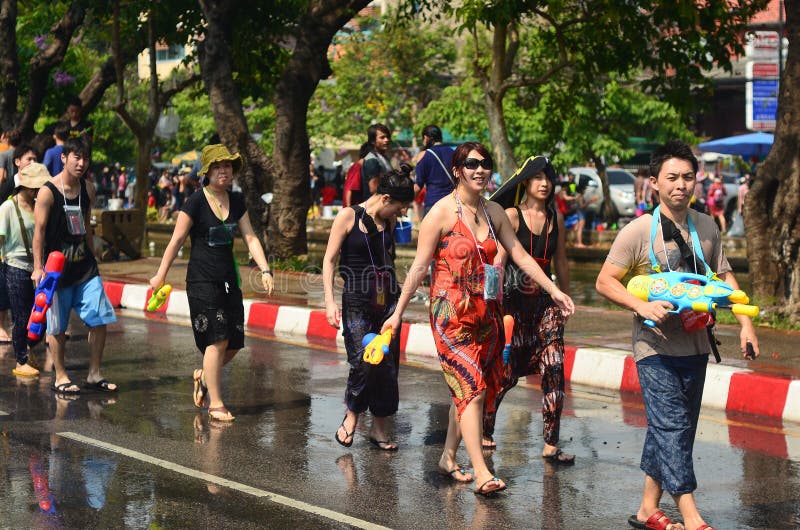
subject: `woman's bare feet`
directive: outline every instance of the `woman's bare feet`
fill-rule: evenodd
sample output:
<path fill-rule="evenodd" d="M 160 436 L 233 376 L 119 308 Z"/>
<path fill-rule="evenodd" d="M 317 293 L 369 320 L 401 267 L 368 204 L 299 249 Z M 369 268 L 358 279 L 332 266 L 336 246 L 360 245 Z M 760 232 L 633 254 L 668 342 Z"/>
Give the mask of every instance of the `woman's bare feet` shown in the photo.
<path fill-rule="evenodd" d="M 461 465 L 450 459 L 444 454 L 440 458 L 437 468 L 438 472 L 443 475 L 449 477 L 456 482 L 465 483 L 474 481 L 474 477 L 473 474 L 467 471 L 465 466 Z"/>

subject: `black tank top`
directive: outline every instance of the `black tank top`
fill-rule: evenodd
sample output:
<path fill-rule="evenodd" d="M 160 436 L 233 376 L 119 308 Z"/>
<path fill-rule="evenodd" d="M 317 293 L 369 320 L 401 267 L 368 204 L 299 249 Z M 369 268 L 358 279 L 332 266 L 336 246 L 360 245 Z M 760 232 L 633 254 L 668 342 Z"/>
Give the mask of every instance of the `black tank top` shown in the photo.
<path fill-rule="evenodd" d="M 339 273 L 345 282 L 344 291 L 348 293 L 357 293 L 368 294 L 373 283 L 376 270 L 389 272 L 392 279 L 392 292 L 396 291 L 396 282 L 391 254 L 393 243 L 393 237 L 387 224 L 385 230 L 366 234 L 360 229 L 359 222 L 363 216 L 369 216 L 361 206 L 354 206 L 355 214 L 354 224 L 342 244 L 339 267 Z M 373 271 L 373 260 L 375 269 Z"/>
<path fill-rule="evenodd" d="M 42 258 L 46 261 L 49 253 L 55 250 L 61 251 L 65 256 L 65 264 L 59 283 L 59 287 L 64 287 L 84 282 L 99 274 L 95 257 L 89 249 L 86 235 L 71 235 L 67 227 L 66 216 L 64 209 L 65 199 L 60 189 L 51 182 L 46 182 L 45 186 L 53 193 L 53 203 L 50 209 L 45 230 L 45 254 Z M 90 199 L 84 181 L 80 179 L 80 189 L 79 196 L 72 199 L 66 199 L 66 204 L 72 206 L 80 206 L 86 223 L 90 218 Z"/>
<path fill-rule="evenodd" d="M 518 217 L 519 221 L 516 235 L 519 241 L 528 254 L 535 258 L 545 258 L 549 261 L 543 266 L 541 261 L 537 261 L 547 276 L 551 275 L 550 261 L 556 250 L 558 235 L 558 227 L 555 213 L 552 209 L 548 209 L 548 220 L 546 224 L 552 227 L 548 235 L 544 233 L 540 235 L 532 234 L 525 222 L 521 209 L 517 206 Z M 523 272 L 519 269 L 513 261 L 509 260 L 506 265 L 505 276 L 505 287 L 507 291 L 516 290 L 529 294 L 539 292 L 540 288 Z M 546 238 L 540 245 L 539 241 L 542 237 Z M 541 291 L 542 296 L 547 294 Z"/>

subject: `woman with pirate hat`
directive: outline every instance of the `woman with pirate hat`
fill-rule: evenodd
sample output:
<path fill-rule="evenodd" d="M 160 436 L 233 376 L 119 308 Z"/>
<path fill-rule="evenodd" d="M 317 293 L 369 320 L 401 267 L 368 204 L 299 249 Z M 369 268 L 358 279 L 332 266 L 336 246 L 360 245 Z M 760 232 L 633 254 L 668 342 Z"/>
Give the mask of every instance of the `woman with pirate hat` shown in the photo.
<path fill-rule="evenodd" d="M 542 455 L 549 462 L 560 464 L 573 464 L 575 456 L 564 453 L 558 448 L 560 420 L 564 399 L 564 329 L 566 317 L 548 293 L 526 275 L 510 260 L 501 248 L 495 263 L 501 262 L 505 267 L 504 311 L 514 317 L 515 324 L 509 361 L 504 370 L 500 391 L 497 395 L 494 407 L 487 407 L 484 417 L 484 447 L 492 450 L 496 445 L 492 439 L 497 410 L 506 392 L 516 385 L 518 378 L 537 373 L 541 374 L 544 449 Z M 569 272 L 565 249 L 565 232 L 563 216 L 555 209 L 554 198 L 556 174 L 549 160 L 542 156 L 529 157 L 516 174 L 490 198 L 507 208 L 506 213 L 522 246 L 529 255 L 533 257 L 549 277 L 553 266 L 562 292 L 569 294 Z"/>

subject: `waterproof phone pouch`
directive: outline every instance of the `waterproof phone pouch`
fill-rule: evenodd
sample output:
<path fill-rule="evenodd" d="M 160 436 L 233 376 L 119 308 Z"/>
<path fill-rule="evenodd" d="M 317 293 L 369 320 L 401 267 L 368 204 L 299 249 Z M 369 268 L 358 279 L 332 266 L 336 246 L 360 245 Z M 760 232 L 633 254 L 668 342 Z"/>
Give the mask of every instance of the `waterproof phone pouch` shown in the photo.
<path fill-rule="evenodd" d="M 372 288 L 372 296 L 371 301 L 374 309 L 380 311 L 384 309 L 387 303 L 390 289 L 391 287 L 391 274 L 387 271 L 375 271 Z"/>
<path fill-rule="evenodd" d="M 236 226 L 234 223 L 225 223 L 209 227 L 208 234 L 208 244 L 210 247 L 229 246 L 233 244 L 234 236 L 234 230 Z"/>
<path fill-rule="evenodd" d="M 684 330 L 688 333 L 699 331 L 708 327 L 713 326 L 715 322 L 714 317 L 711 313 L 701 312 L 696 312 L 689 309 L 683 309 L 679 314 Z"/>
<path fill-rule="evenodd" d="M 80 206 L 65 205 L 64 207 L 66 222 L 69 234 L 77 236 L 85 235 L 86 233 L 83 215 Z"/>
<path fill-rule="evenodd" d="M 539 258 L 535 257 L 533 258 L 539 266 L 543 269 L 549 265 L 550 261 L 550 259 L 546 258 Z"/>
<path fill-rule="evenodd" d="M 501 284 L 502 286 L 500 267 L 485 263 L 483 264 L 484 276 L 484 300 L 491 301 L 497 300 L 501 298 Z"/>

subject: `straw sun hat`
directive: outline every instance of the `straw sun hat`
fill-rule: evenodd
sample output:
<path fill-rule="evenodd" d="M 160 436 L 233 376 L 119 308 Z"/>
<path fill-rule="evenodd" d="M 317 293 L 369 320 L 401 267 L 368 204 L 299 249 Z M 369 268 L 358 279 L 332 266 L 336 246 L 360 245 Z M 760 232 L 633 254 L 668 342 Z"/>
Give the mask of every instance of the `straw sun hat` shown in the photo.
<path fill-rule="evenodd" d="M 37 189 L 41 187 L 52 178 L 47 169 L 43 164 L 34 162 L 21 169 L 17 176 L 15 191 L 19 191 L 21 187 L 32 189 Z"/>
<path fill-rule="evenodd" d="M 240 171 L 242 166 L 242 160 L 240 154 L 231 154 L 225 145 L 221 144 L 212 144 L 204 147 L 201 153 L 201 160 L 202 168 L 197 174 L 201 176 L 206 174 L 210 166 L 215 162 L 228 161 L 232 163 L 234 173 Z"/>

